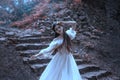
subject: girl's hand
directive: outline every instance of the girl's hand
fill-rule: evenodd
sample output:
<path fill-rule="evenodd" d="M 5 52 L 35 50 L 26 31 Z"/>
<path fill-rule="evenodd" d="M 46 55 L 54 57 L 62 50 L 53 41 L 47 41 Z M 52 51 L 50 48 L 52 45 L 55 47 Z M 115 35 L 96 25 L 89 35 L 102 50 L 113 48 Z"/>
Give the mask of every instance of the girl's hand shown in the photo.
<path fill-rule="evenodd" d="M 72 27 L 73 30 L 76 30 L 77 23 L 74 23 L 74 25 Z"/>
<path fill-rule="evenodd" d="M 37 55 L 33 55 L 29 58 L 34 59 L 36 59 L 38 55 L 39 56 L 42 56 L 44 54 L 35 54 Z"/>
<path fill-rule="evenodd" d="M 29 58 L 34 59 L 38 56 L 33 55 Z"/>

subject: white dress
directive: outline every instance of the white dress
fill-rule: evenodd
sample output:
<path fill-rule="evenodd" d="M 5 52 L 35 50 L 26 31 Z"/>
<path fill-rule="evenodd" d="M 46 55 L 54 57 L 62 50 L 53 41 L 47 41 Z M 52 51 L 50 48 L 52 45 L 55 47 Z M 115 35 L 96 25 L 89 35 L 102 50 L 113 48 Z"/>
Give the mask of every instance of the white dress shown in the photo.
<path fill-rule="evenodd" d="M 58 52 L 54 55 L 52 59 L 47 66 L 41 75 L 39 79 L 40 80 L 82 80 L 81 76 L 78 69 L 77 65 L 74 59 L 72 54 L 66 50 L 64 46 L 62 48 L 58 49 Z M 50 44 L 49 47 L 46 48 L 41 50 L 39 53 L 39 54 L 43 54 L 43 55 L 47 56 L 51 55 L 58 46 L 62 44 L 63 40 L 64 39 L 59 37 L 54 39 L 53 40 Z M 75 38 L 76 33 L 71 27 L 70 29 L 66 31 L 67 35 L 69 36 L 71 40 Z"/>

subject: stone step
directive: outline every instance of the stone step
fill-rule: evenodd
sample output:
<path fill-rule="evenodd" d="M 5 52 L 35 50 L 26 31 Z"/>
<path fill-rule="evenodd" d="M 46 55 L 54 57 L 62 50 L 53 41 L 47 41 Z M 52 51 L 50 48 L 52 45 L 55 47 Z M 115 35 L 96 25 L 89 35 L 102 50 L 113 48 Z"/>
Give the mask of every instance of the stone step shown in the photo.
<path fill-rule="evenodd" d="M 103 77 L 98 77 L 98 80 L 120 80 L 120 77 L 119 77 L 115 75 L 110 72 L 106 72 L 108 73 Z"/>
<path fill-rule="evenodd" d="M 80 23 L 81 25 L 85 25 L 89 23 L 86 21 L 81 21 Z"/>
<path fill-rule="evenodd" d="M 82 59 L 75 59 L 77 65 L 86 64 L 88 64 L 91 63 Z"/>
<path fill-rule="evenodd" d="M 85 16 L 79 16 L 79 19 L 82 21 L 80 22 L 87 20 L 87 17 Z"/>
<path fill-rule="evenodd" d="M 0 33 L 4 34 L 5 32 L 6 31 L 0 30 Z"/>
<path fill-rule="evenodd" d="M 73 53 L 73 57 L 76 59 L 80 59 L 80 55 L 76 53 Z"/>
<path fill-rule="evenodd" d="M 31 70 L 36 73 L 41 74 L 45 68 L 48 64 L 49 63 L 45 63 L 43 64 L 36 64 L 30 65 Z"/>
<path fill-rule="evenodd" d="M 23 57 L 23 63 L 32 64 L 38 64 L 49 63 L 51 59 L 51 56 L 50 58 L 38 57 L 34 59 L 32 59 L 27 57 Z"/>
<path fill-rule="evenodd" d="M 45 48 L 50 44 L 48 43 L 25 43 L 21 44 L 17 44 L 16 46 L 16 50 L 19 50 L 17 51 L 22 50 L 31 50 L 29 49 L 34 50 L 36 50 Z"/>
<path fill-rule="evenodd" d="M 18 51 L 18 52 L 20 55 L 21 56 L 28 57 L 32 55 L 36 54 L 40 52 L 40 50 L 26 50 L 22 51 Z"/>
<path fill-rule="evenodd" d="M 13 40 L 18 42 L 16 43 L 35 43 L 48 42 L 50 43 L 54 38 L 53 36 L 44 36 L 40 37 L 28 37 L 17 39 L 19 38 L 13 38 L 15 39 L 11 38 L 9 39 Z M 76 39 L 75 41 L 74 39 L 73 43 L 77 43 Z"/>
<path fill-rule="evenodd" d="M 39 57 L 38 57 L 34 59 L 32 59 L 28 57 L 23 57 L 23 62 L 29 64 L 36 64 L 49 63 L 52 58 L 45 58 L 41 57 L 43 58 Z M 77 64 L 78 65 L 86 63 L 89 63 L 81 59 L 75 59 L 75 60 Z"/>
<path fill-rule="evenodd" d="M 82 80 L 89 80 L 87 79 L 82 77 Z"/>
<path fill-rule="evenodd" d="M 44 34 L 40 33 L 42 32 L 37 32 L 33 34 L 27 34 L 27 33 L 23 35 L 18 35 L 19 38 L 23 38 L 32 37 L 39 37 Z"/>
<path fill-rule="evenodd" d="M 91 71 L 96 71 L 99 70 L 99 67 L 95 66 L 95 65 L 91 65 L 91 64 L 82 64 L 78 66 L 78 68 L 81 74 L 83 74 Z M 46 67 L 48 63 L 45 63 L 45 64 L 32 64 L 32 65 L 30 65 L 30 68 L 33 70 L 33 72 L 38 73 L 39 74 L 42 73 L 43 71 Z M 46 64 L 46 65 L 45 65 Z M 44 65 L 44 66 L 43 65 Z"/>
<path fill-rule="evenodd" d="M 84 74 L 82 74 L 82 77 L 87 78 L 89 80 L 98 80 L 98 78 L 106 77 L 107 76 L 111 74 L 110 72 L 104 70 L 100 70 L 98 71 L 88 72 Z M 104 80 L 109 80 L 107 79 L 106 79 Z"/>
<path fill-rule="evenodd" d="M 39 53 L 41 49 L 37 50 L 29 50 L 19 51 L 17 52 L 21 55 L 20 56 L 28 57 L 35 54 Z M 73 53 L 73 57 L 76 59 L 80 59 L 80 58 L 79 54 L 75 53 Z"/>
<path fill-rule="evenodd" d="M 78 68 L 81 74 L 83 74 L 87 72 L 96 71 L 100 69 L 98 66 L 91 64 L 82 64 L 77 66 L 79 67 Z"/>
<path fill-rule="evenodd" d="M 7 40 L 8 39 L 4 37 L 0 37 L 0 44 L 6 42 Z"/>
<path fill-rule="evenodd" d="M 35 43 L 46 42 L 44 41 L 49 42 L 53 40 L 53 37 L 51 36 L 41 36 L 39 37 L 30 37 L 17 39 L 17 42 L 20 43 Z"/>

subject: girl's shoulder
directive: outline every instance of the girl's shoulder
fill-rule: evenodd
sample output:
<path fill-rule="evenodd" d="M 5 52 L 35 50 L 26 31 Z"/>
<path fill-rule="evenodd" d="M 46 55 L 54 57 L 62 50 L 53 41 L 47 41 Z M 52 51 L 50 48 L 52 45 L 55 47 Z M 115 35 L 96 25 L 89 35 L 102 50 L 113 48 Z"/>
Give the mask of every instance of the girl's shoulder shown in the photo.
<path fill-rule="evenodd" d="M 57 38 L 55 38 L 51 41 L 54 42 L 58 42 L 59 39 Z"/>
<path fill-rule="evenodd" d="M 52 42 L 59 43 L 61 43 L 63 40 L 63 38 L 57 37 L 55 38 L 54 38 Z"/>
<path fill-rule="evenodd" d="M 58 40 L 58 37 L 57 37 L 52 40 L 54 41 Z"/>
<path fill-rule="evenodd" d="M 57 37 L 53 39 L 54 41 L 61 40 L 64 38 L 62 37 Z"/>

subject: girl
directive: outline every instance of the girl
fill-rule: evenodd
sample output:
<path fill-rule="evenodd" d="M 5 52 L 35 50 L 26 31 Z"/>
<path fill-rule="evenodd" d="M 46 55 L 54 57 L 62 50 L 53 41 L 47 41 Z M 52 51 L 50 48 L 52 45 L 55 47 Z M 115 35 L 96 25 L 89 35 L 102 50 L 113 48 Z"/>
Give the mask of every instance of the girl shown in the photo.
<path fill-rule="evenodd" d="M 69 30 L 65 31 L 63 27 L 60 22 L 58 23 L 53 24 L 53 27 L 52 28 L 55 33 L 55 37 L 51 43 L 50 43 L 49 47 L 46 48 L 41 50 L 38 54 L 32 56 L 31 58 L 34 58 L 41 55 L 48 56 L 49 56 L 54 52 L 56 53 L 53 57 L 52 59 L 43 72 L 39 79 L 40 80 L 82 80 L 81 76 L 78 69 L 77 65 L 73 57 L 72 53 L 72 49 L 71 40 L 73 40 L 74 39 L 76 35 L 76 30 L 75 32 L 76 25 L 70 28 Z"/>

